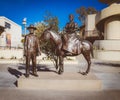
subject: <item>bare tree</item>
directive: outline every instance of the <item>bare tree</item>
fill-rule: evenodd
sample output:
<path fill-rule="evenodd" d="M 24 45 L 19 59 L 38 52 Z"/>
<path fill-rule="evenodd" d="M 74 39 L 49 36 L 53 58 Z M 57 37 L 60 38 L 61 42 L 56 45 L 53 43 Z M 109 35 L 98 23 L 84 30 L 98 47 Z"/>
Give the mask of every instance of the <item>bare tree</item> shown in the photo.
<path fill-rule="evenodd" d="M 45 21 L 48 25 L 48 26 L 52 28 L 52 30 L 56 31 L 57 33 L 59 30 L 58 23 L 59 25 L 58 17 L 51 15 L 53 14 L 47 11 L 44 17 L 44 23 Z"/>
<path fill-rule="evenodd" d="M 95 8 L 91 7 L 85 8 L 84 6 L 79 8 L 76 10 L 76 13 L 79 15 L 78 18 L 82 23 L 84 26 L 86 17 L 88 14 L 94 14 L 98 12 Z"/>
<path fill-rule="evenodd" d="M 36 29 L 37 27 L 36 34 L 38 38 L 39 38 L 44 31 L 49 28 L 51 28 L 51 30 L 53 30 L 57 32 L 58 34 L 59 29 L 58 25 L 59 21 L 58 22 L 58 17 L 54 16 L 49 12 L 46 12 L 45 16 L 44 17 L 44 21 L 42 22 L 36 23 Z M 40 45 L 42 52 L 46 54 L 48 58 L 52 59 L 50 60 L 54 60 L 53 61 L 56 67 L 57 65 L 57 61 L 56 50 L 55 52 L 56 45 L 54 43 L 50 43 L 52 42 L 48 40 L 46 41 L 40 41 Z"/>

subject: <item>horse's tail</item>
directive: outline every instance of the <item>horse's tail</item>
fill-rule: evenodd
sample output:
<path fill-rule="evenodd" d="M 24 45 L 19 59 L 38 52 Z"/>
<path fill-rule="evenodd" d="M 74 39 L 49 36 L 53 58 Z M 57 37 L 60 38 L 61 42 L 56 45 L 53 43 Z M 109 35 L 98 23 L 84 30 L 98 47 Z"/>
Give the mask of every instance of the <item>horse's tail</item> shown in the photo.
<path fill-rule="evenodd" d="M 93 58 L 94 58 L 93 47 L 92 43 L 90 42 L 89 41 L 90 46 L 90 50 L 92 57 Z"/>
<path fill-rule="evenodd" d="M 84 40 L 83 40 L 83 42 L 87 42 L 88 43 L 90 47 L 90 52 L 93 59 L 94 57 L 93 49 L 93 45 L 90 41 Z"/>
<path fill-rule="evenodd" d="M 92 58 L 94 58 L 93 47 L 92 45 L 91 47 L 91 52 Z"/>

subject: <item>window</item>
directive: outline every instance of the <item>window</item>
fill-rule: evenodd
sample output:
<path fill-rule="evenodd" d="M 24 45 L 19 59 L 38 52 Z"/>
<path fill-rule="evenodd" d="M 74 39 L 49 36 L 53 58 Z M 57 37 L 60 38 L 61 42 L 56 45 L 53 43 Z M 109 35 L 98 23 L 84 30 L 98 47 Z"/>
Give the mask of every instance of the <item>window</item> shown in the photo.
<path fill-rule="evenodd" d="M 11 24 L 7 22 L 5 22 L 5 28 L 9 28 L 10 29 L 11 28 Z"/>

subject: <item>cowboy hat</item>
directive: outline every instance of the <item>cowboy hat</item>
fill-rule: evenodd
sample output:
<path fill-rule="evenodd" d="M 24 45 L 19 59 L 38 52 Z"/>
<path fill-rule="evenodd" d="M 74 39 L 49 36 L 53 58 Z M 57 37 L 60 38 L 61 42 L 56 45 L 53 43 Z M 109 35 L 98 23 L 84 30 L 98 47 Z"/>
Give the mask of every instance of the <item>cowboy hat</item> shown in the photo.
<path fill-rule="evenodd" d="M 34 27 L 33 23 L 32 25 L 31 23 L 29 27 L 26 28 L 29 29 L 31 28 L 35 30 L 38 28 Z"/>

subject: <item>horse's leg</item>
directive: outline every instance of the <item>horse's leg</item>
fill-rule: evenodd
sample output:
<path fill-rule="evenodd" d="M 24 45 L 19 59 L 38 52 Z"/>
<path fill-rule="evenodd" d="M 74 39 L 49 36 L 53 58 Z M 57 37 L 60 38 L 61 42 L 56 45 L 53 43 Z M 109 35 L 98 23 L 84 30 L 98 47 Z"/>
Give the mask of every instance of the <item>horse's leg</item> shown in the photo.
<path fill-rule="evenodd" d="M 56 70 L 58 70 L 59 64 L 58 66 L 59 58 L 57 55 L 55 59 L 54 57 L 55 65 Z"/>
<path fill-rule="evenodd" d="M 87 75 L 89 73 L 90 69 L 91 62 L 90 55 L 90 51 L 88 50 L 83 50 L 82 53 L 88 64 L 88 66 L 86 72 L 81 72 L 82 75 Z"/>
<path fill-rule="evenodd" d="M 64 53 L 61 49 L 62 47 L 62 43 L 60 43 L 59 45 L 58 43 L 57 54 L 59 58 L 58 61 L 59 61 L 58 64 L 59 62 L 58 68 L 59 66 L 58 70 L 58 74 L 62 74 L 64 70 L 64 68 L 62 67 L 64 67 L 63 63 L 64 57 Z"/>
<path fill-rule="evenodd" d="M 59 69 L 58 74 L 62 74 L 64 71 L 64 60 L 63 56 L 59 56 Z"/>

